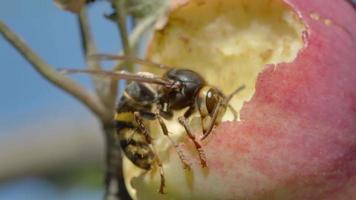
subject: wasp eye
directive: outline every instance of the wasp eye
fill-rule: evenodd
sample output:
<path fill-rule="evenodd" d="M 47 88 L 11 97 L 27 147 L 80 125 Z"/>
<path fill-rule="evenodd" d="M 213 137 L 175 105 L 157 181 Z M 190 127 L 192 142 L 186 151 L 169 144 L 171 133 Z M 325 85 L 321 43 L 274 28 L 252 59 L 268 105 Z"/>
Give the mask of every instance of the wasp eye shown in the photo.
<path fill-rule="evenodd" d="M 216 90 L 212 88 L 207 92 L 206 97 L 206 107 L 209 114 L 212 114 L 217 103 L 218 103 L 219 99 L 219 92 Z"/>

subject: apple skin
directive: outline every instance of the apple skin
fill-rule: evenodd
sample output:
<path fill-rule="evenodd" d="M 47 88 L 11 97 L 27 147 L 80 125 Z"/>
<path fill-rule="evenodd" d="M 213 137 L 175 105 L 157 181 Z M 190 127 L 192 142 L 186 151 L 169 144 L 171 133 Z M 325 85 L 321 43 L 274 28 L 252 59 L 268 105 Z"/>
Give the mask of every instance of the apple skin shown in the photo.
<path fill-rule="evenodd" d="M 216 133 L 205 148 L 209 153 L 209 163 L 212 172 L 216 170 L 222 173 L 227 170 L 217 163 L 227 163 L 221 159 L 228 157 L 232 165 L 228 167 L 235 170 L 235 176 L 228 176 L 226 182 L 235 183 L 231 188 L 232 193 L 237 183 L 249 185 L 249 189 L 254 193 L 253 198 L 262 199 L 356 199 L 356 49 L 356 12 L 346 1 L 298 1 L 286 1 L 298 12 L 308 29 L 305 39 L 306 47 L 301 51 L 296 60 L 292 63 L 269 66 L 258 78 L 256 85 L 256 92 L 252 100 L 244 105 L 241 111 L 241 123 L 225 123 L 216 129 Z M 261 175 L 252 178 L 243 174 L 244 168 L 257 172 Z M 331 20 L 333 25 L 325 23 L 327 19 Z M 243 196 L 236 194 L 232 199 Z M 268 179 L 267 184 L 273 185 L 261 185 Z M 320 17 L 312 17 L 313 13 Z"/>
<path fill-rule="evenodd" d="M 231 123 L 223 123 L 219 126 L 204 148 L 207 154 L 210 173 L 217 173 L 225 183 L 222 187 L 229 188 L 221 196 L 230 199 L 248 198 L 255 199 L 356 199 L 356 22 L 356 12 L 349 4 L 343 1 L 293 0 L 287 1 L 299 14 L 308 29 L 305 38 L 306 46 L 292 63 L 269 66 L 260 74 L 256 83 L 256 92 L 252 100 L 245 104 L 241 111 L 241 122 Z M 220 187 L 210 183 L 197 184 L 209 191 L 208 187 Z M 311 13 L 316 13 L 320 16 L 319 21 L 310 17 Z M 322 19 L 330 19 L 334 25 L 326 25 Z M 249 171 L 253 171 L 254 175 L 250 176 Z M 245 190 L 236 189 L 241 187 Z"/>
<path fill-rule="evenodd" d="M 293 62 L 267 66 L 264 71 L 259 74 L 256 84 L 256 91 L 252 99 L 243 106 L 240 112 L 241 121 L 235 122 L 224 122 L 217 126 L 207 140 L 203 142 L 203 147 L 207 157 L 209 169 L 206 176 L 194 179 L 192 194 L 180 195 L 188 199 L 249 199 L 316 200 L 356 199 L 356 15 L 353 6 L 346 1 L 324 0 L 288 0 L 284 1 L 297 13 L 307 28 L 304 37 L 305 46 Z M 179 199 L 179 194 L 167 194 L 166 199 Z M 140 185 L 136 184 L 138 191 L 138 196 L 145 197 L 140 191 Z M 179 162 L 175 162 L 177 169 L 182 167 Z M 169 187 L 179 188 L 181 183 Z M 167 173 L 180 173 L 167 170 Z"/>
<path fill-rule="evenodd" d="M 229 199 L 249 198 L 254 199 L 356 199 L 356 22 L 356 12 L 346 1 L 296 0 L 287 1 L 299 14 L 308 29 L 305 38 L 306 46 L 292 63 L 269 66 L 258 78 L 256 85 L 256 92 L 252 100 L 244 105 L 241 111 L 241 122 L 221 124 L 204 148 L 209 158 L 208 162 L 211 173 L 218 173 L 226 184 L 223 186 L 229 188 L 223 196 Z M 316 13 L 320 16 L 319 20 L 313 19 L 310 13 Z M 323 19 L 330 19 L 334 25 L 326 25 Z M 240 193 L 235 192 L 237 187 L 245 188 L 244 192 Z M 245 171 L 254 171 L 255 175 L 251 176 Z M 206 182 L 201 187 L 209 188 Z"/>

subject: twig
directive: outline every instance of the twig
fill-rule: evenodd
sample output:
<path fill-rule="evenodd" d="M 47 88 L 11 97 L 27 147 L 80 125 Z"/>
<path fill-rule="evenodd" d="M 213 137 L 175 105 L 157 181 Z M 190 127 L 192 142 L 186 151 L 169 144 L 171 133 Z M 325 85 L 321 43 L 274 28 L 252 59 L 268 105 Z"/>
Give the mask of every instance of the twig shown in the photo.
<path fill-rule="evenodd" d="M 122 161 L 121 151 L 117 139 L 113 136 L 116 132 L 114 127 L 104 127 L 106 138 L 106 160 L 105 191 L 106 189 L 104 199 L 107 200 L 128 200 L 132 198 L 129 195 L 126 187 L 124 182 L 124 178 L 122 174 L 122 166 L 121 159 Z M 128 39 L 128 32 L 126 26 L 126 16 L 123 3 L 124 4 L 123 0 L 115 0 L 112 2 L 117 14 L 117 21 L 124 52 L 125 55 L 131 55 L 131 50 L 130 45 Z M 112 99 L 116 98 L 117 94 L 118 82 L 117 80 L 111 80 L 109 86 L 109 92 L 107 98 Z M 131 63 L 127 63 L 127 70 L 132 72 L 133 68 Z"/>
<path fill-rule="evenodd" d="M 96 60 L 94 59 L 90 59 L 89 56 L 92 55 L 96 54 L 96 49 L 94 39 L 91 32 L 90 25 L 89 21 L 87 16 L 86 7 L 83 7 L 79 13 L 78 16 L 78 22 L 80 30 L 83 50 L 86 58 L 86 62 L 88 66 L 89 69 L 97 69 L 95 70 L 101 69 L 100 63 Z M 94 77 L 96 76 L 92 77 L 94 84 L 96 93 L 97 93 L 100 99 L 105 105 L 107 109 L 113 110 L 115 103 L 116 95 L 112 96 L 108 94 L 106 94 L 110 92 L 106 90 L 108 80 L 106 80 L 101 77 Z"/>
<path fill-rule="evenodd" d="M 126 25 L 126 15 L 124 7 L 124 1 L 122 0 L 114 0 L 113 2 L 113 6 L 116 11 L 117 15 L 117 24 L 119 31 L 122 44 L 124 53 L 125 55 L 129 56 L 132 54 L 131 49 L 132 51 L 129 41 L 128 37 L 128 33 Z M 111 80 L 109 88 L 109 94 L 108 98 L 113 98 L 113 96 L 117 96 L 118 81 L 116 80 Z M 132 72 L 133 70 L 133 64 L 131 63 L 124 62 L 120 62 L 120 68 L 124 65 L 126 65 L 126 70 Z"/>
<path fill-rule="evenodd" d="M 149 30 L 156 20 L 158 18 L 155 16 L 149 16 L 141 20 L 140 21 L 135 27 L 129 37 L 130 50 L 131 49 L 132 49 L 137 46 L 137 45 L 140 41 L 140 39 L 143 35 L 143 34 Z M 115 71 L 120 70 L 122 69 L 125 62 L 120 62 L 112 69 Z"/>
<path fill-rule="evenodd" d="M 90 26 L 87 15 L 86 8 L 82 8 L 78 16 L 78 20 L 81 33 L 82 44 L 85 55 L 86 56 L 97 53 L 96 52 L 96 49 L 94 41 L 90 28 Z M 91 62 L 89 67 L 92 69 L 100 69 L 100 67 L 99 63 L 92 59 L 88 59 L 94 62 Z"/>
<path fill-rule="evenodd" d="M 98 98 L 94 95 L 88 92 L 82 87 L 72 80 L 68 78 L 61 74 L 43 60 L 31 49 L 14 33 L 0 20 L 0 32 L 3 36 L 13 47 L 17 49 L 20 54 L 33 66 L 36 71 L 40 73 L 43 77 L 52 83 L 56 86 L 62 89 L 70 94 L 87 106 L 90 110 L 104 122 L 108 122 L 111 121 L 111 116 L 100 102 Z"/>
<path fill-rule="evenodd" d="M 122 0 L 117 0 L 113 2 L 114 6 L 117 11 L 117 18 L 118 28 L 120 33 L 120 37 L 122 42 L 124 53 L 124 54 L 128 56 L 131 55 L 131 50 L 129 42 L 128 33 L 126 25 L 126 15 L 124 5 L 124 1 Z M 127 69 L 130 71 L 132 71 L 132 69 Z M 128 63 L 129 65 L 130 67 L 130 63 Z"/>
<path fill-rule="evenodd" d="M 154 27 L 152 27 L 157 18 L 157 16 L 155 15 L 150 15 L 143 19 L 138 21 L 138 22 L 134 29 L 133 28 L 131 35 L 130 33 L 129 41 L 132 47 L 136 47 L 140 41 L 140 40 L 145 32 Z"/>

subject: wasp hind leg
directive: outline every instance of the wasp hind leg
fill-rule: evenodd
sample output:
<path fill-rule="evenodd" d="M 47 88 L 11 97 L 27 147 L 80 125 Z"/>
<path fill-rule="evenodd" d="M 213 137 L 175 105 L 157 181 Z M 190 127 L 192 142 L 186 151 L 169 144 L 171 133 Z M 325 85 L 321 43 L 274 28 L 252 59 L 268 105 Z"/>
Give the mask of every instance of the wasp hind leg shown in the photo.
<path fill-rule="evenodd" d="M 134 112 L 135 123 L 136 122 L 138 126 L 138 129 L 144 134 L 146 141 L 149 145 L 151 150 L 155 157 L 155 159 L 159 168 L 160 172 L 160 177 L 161 181 L 160 184 L 159 193 L 164 194 L 165 180 L 163 165 L 154 147 L 152 142 L 152 138 L 149 132 L 149 131 L 145 125 L 142 117 L 139 112 Z"/>
<path fill-rule="evenodd" d="M 159 169 L 160 175 L 160 182 L 159 193 L 164 194 L 165 194 L 164 190 L 165 186 L 165 177 L 164 172 L 163 165 L 160 158 L 159 157 L 154 147 L 153 148 L 153 144 L 150 144 L 151 148 L 152 151 L 155 156 L 157 164 Z"/>
<path fill-rule="evenodd" d="M 152 138 L 149 132 L 149 131 L 145 125 L 142 117 L 140 113 L 138 112 L 134 112 L 134 119 L 138 126 L 138 128 L 144 135 L 147 142 L 147 143 L 151 144 L 152 142 Z"/>
<path fill-rule="evenodd" d="M 156 120 L 158 121 L 160 126 L 163 133 L 170 141 L 175 149 L 176 153 L 177 153 L 184 167 L 184 168 L 189 170 L 191 169 L 191 165 L 185 157 L 182 150 L 181 149 L 177 143 L 169 136 L 169 132 L 164 122 L 158 112 L 152 113 L 154 112 L 146 112 L 143 114 L 139 112 L 135 112 L 134 114 L 136 123 L 138 124 L 140 129 L 142 129 L 142 131 L 147 139 L 147 140 L 151 141 L 152 139 L 149 133 L 149 131 L 145 126 L 143 122 L 143 120 L 144 118 L 150 120 Z"/>
<path fill-rule="evenodd" d="M 188 169 L 189 170 L 191 169 L 191 165 L 185 157 L 182 150 L 180 148 L 178 144 L 169 136 L 169 132 L 164 122 L 159 114 L 156 114 L 156 117 L 160 125 L 162 131 L 165 136 L 169 139 L 176 151 L 184 167 L 184 169 Z"/>

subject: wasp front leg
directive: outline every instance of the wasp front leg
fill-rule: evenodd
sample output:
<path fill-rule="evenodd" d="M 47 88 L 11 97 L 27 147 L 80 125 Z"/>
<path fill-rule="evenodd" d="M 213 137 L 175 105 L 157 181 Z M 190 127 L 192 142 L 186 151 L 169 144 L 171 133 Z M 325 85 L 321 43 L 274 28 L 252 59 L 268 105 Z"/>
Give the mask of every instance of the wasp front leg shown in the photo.
<path fill-rule="evenodd" d="M 219 123 L 221 119 L 217 120 L 220 113 L 219 114 L 221 107 L 222 109 L 222 100 L 219 100 L 216 106 L 215 107 L 209 122 L 207 129 L 204 129 L 203 135 L 204 136 L 200 139 L 203 140 L 207 138 L 207 136 L 209 136 L 212 131 L 214 126 L 218 123 Z M 206 127 L 203 124 L 204 128 Z"/>
<path fill-rule="evenodd" d="M 207 164 L 206 157 L 201 145 L 197 142 L 196 137 L 193 135 L 192 130 L 192 129 L 189 124 L 187 118 L 193 113 L 195 109 L 192 107 L 188 109 L 184 115 L 178 118 L 179 123 L 183 126 L 187 134 L 190 139 L 194 144 L 199 156 L 200 161 L 202 168 L 207 167 Z"/>

